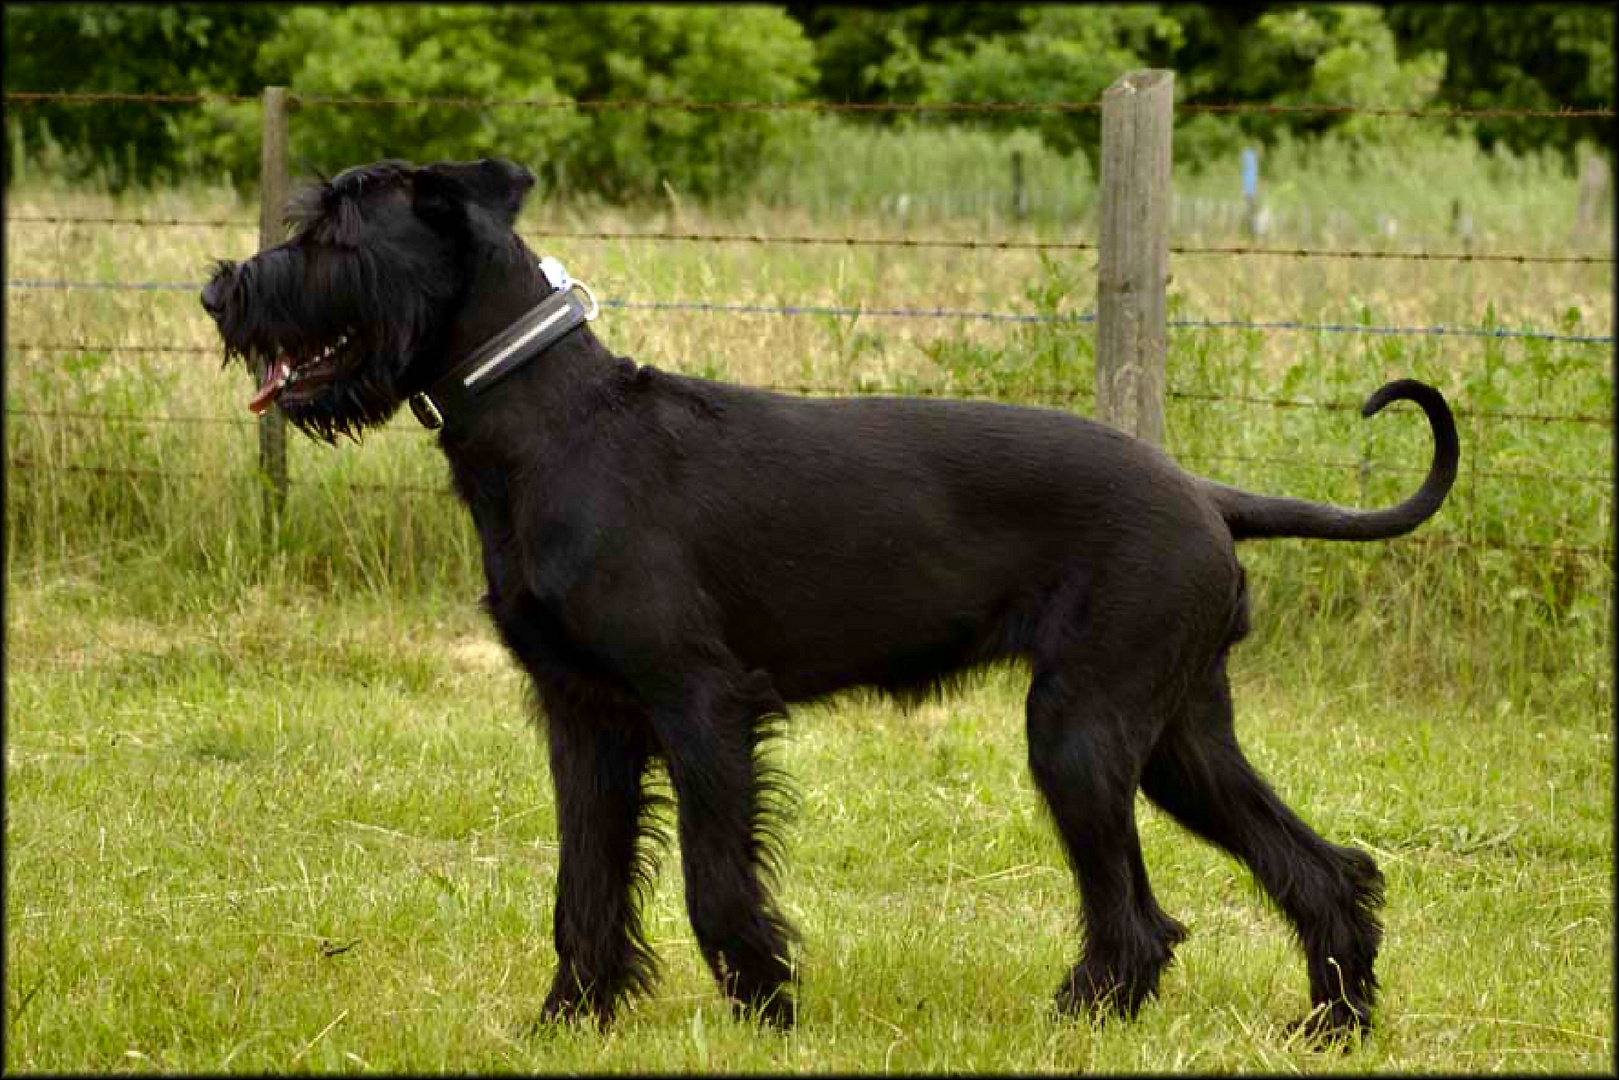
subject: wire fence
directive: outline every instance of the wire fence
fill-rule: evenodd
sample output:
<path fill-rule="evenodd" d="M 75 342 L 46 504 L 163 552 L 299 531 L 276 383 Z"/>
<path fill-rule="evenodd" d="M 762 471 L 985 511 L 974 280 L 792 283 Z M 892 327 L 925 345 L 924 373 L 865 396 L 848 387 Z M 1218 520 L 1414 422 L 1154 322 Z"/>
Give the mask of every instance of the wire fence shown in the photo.
<path fill-rule="evenodd" d="M 1020 386 L 1013 390 L 984 389 L 872 383 L 812 384 L 814 383 L 756 383 L 758 389 L 803 395 L 900 396 L 958 396 L 1011 402 L 1020 401 L 1058 403 L 1095 397 L 1093 388 L 1078 386 Z M 86 410 L 42 409 L 7 409 L 7 415 L 74 420 L 135 423 L 253 423 L 224 416 L 123 414 Z M 1338 411 L 1359 411 L 1359 403 L 1269 398 L 1246 395 L 1172 389 L 1166 392 L 1171 399 L 1222 404 L 1241 404 L 1275 408 Z M 1575 424 L 1611 426 L 1615 418 L 1598 414 L 1550 413 L 1515 410 L 1476 409 L 1458 406 L 1452 408 L 1453 415 L 1461 420 L 1514 421 L 1542 424 Z M 217 351 L 196 347 L 171 350 L 205 354 Z M 1563 473 L 1536 473 L 1548 477 L 1568 475 Z"/>
<path fill-rule="evenodd" d="M 944 238 L 789 235 L 647 231 L 542 229 L 530 229 L 527 235 L 555 239 L 689 243 L 744 243 L 756 245 L 874 247 L 905 249 L 944 249 L 1010 251 L 1098 251 L 1099 245 L 1093 241 L 1030 240 L 1018 238 Z M 1449 252 L 1257 247 L 1246 245 L 1220 246 L 1168 246 L 1170 255 L 1263 256 L 1294 258 L 1335 258 L 1361 260 L 1447 261 L 1473 263 L 1604 265 L 1615 262 L 1613 254 L 1554 254 L 1491 252 Z M 135 228 L 158 227 L 258 230 L 257 221 L 44 215 L 7 215 L 6 224 L 41 225 L 91 224 Z"/>
<path fill-rule="evenodd" d="M 1608 559 L 1612 554 L 1611 547 L 1557 543 L 1477 539 L 1454 535 L 1405 536 L 1400 543 L 1418 548 L 1432 549 L 1529 553 Z M 24 472 L 45 472 L 94 476 L 100 479 L 212 482 L 218 478 L 215 473 L 133 466 L 110 466 L 76 463 L 43 463 L 21 456 L 7 459 L 7 468 Z M 454 497 L 450 486 L 386 482 L 368 482 L 349 479 L 342 482 L 343 490 L 361 493 L 411 496 L 442 500 Z M 1297 467 L 1297 461 L 1237 455 L 1206 455 L 1203 460 L 1285 465 Z M 285 482 L 297 488 L 325 488 L 331 486 L 322 481 L 289 477 Z M 1363 469 L 1361 463 L 1345 465 L 1311 461 L 1313 467 Z M 1399 472 L 1416 470 L 1389 470 Z"/>
<path fill-rule="evenodd" d="M 1100 110 L 1102 101 L 944 102 L 838 102 L 811 100 L 789 101 L 707 101 L 661 98 L 620 99 L 424 97 L 384 97 L 288 93 L 289 103 L 296 105 L 368 108 L 420 107 L 476 109 L 507 107 L 593 111 L 647 110 L 710 111 L 792 111 L 866 113 L 1074 113 Z M 1612 107 L 1588 108 L 1383 108 L 1344 103 L 1219 103 L 1177 102 L 1176 110 L 1189 113 L 1327 115 L 1361 115 L 1381 118 L 1452 119 L 1490 119 L 1513 118 L 1548 119 L 1613 118 Z M 201 92 L 179 93 L 147 92 L 35 92 L 13 91 L 3 94 L 6 104 L 164 104 L 195 105 L 212 103 L 257 104 L 260 96 Z"/>
<path fill-rule="evenodd" d="M 625 310 L 676 311 L 737 315 L 817 316 L 973 320 L 996 322 L 1061 324 L 1095 322 L 1095 313 L 1057 314 L 950 309 L 887 308 L 856 305 L 779 304 L 775 305 L 702 301 L 635 301 L 608 297 L 599 300 L 601 307 Z M 1614 335 L 1574 335 L 1532 328 L 1453 327 L 1441 326 L 1388 326 L 1342 323 L 1306 323 L 1284 320 L 1263 321 L 1190 319 L 1169 319 L 1166 325 L 1173 329 L 1292 330 L 1326 333 L 1453 336 L 1505 339 L 1524 339 L 1587 345 L 1613 345 Z M 71 280 L 9 279 L 6 287 L 19 290 L 194 291 L 201 290 L 202 282 L 106 282 Z"/>
<path fill-rule="evenodd" d="M 219 415 L 156 415 L 144 413 L 114 413 L 90 410 L 6 408 L 5 417 L 66 423 L 123 424 L 140 426 L 189 425 L 230 427 L 245 430 L 255 427 L 255 421 L 244 417 Z M 1606 485 L 1613 483 L 1612 474 L 1538 470 L 1518 470 L 1469 467 L 1466 474 L 1481 479 L 1537 484 Z M 1362 473 L 1368 468 L 1365 461 L 1308 460 L 1251 455 L 1205 454 L 1203 460 L 1295 468 L 1308 467 Z M 903 394 L 918 396 L 944 395 L 973 398 L 971 393 L 890 387 L 863 388 L 806 386 L 801 384 L 762 384 L 757 388 L 782 393 L 807 394 L 837 393 L 878 396 Z M 1085 390 L 1063 392 L 1018 394 L 1015 400 L 1052 402 L 1092 396 Z M 375 430 L 374 435 L 431 440 L 434 433 L 418 427 L 386 427 Z M 1267 405 L 1348 410 L 1355 407 L 1343 403 L 1259 401 Z M 1242 400 L 1223 395 L 1170 392 L 1172 399 L 1225 401 Z M 1399 475 L 1422 476 L 1426 470 L 1395 466 L 1377 466 L 1377 471 Z M 26 467 L 55 471 L 76 471 L 80 466 L 32 462 Z M 166 473 L 173 478 L 199 478 L 207 474 Z M 991 394 L 976 397 L 989 400 L 1013 400 L 1002 396 Z M 1467 419 L 1467 413 L 1457 410 L 1459 419 Z"/>
<path fill-rule="evenodd" d="M 559 99 L 381 98 L 288 94 L 290 105 L 351 108 L 550 108 L 589 111 L 644 109 L 736 112 L 786 110 L 838 113 L 913 113 L 1082 112 L 1099 109 L 1101 102 L 881 103 L 643 100 L 577 101 Z M 1010 237 L 930 237 L 829 235 L 530 227 L 529 235 L 554 239 L 671 244 L 742 244 L 763 247 L 831 246 L 907 250 L 1078 252 L 1099 250 L 1096 241 Z M 1058 313 L 795 303 L 759 304 L 670 299 L 638 300 L 606 296 L 600 305 L 621 310 L 747 316 L 962 320 L 1018 324 L 1088 324 L 1096 321 L 1095 313 Z M 1186 257 L 1312 259 L 1534 265 L 1612 266 L 1612 253 L 1335 249 L 1247 245 L 1170 245 L 1170 254 Z M 1575 334 L 1534 327 L 1390 326 L 1369 324 L 1176 318 L 1167 321 L 1169 329 L 1440 337 L 1548 342 L 1568 346 L 1613 348 L 1613 334 Z M 1442 120 L 1511 118 L 1540 119 L 1613 118 L 1613 109 L 1388 109 L 1339 104 L 1181 103 L 1174 108 L 1183 113 L 1333 114 Z M 258 230 L 259 221 L 125 215 L 11 214 L 5 218 L 8 228 L 54 226 L 150 229 Z M 222 416 L 123 413 L 85 409 L 6 408 L 7 419 L 96 424 L 253 426 L 254 421 Z M 260 102 L 257 95 L 7 92 L 6 105 L 60 104 L 187 105 Z M 210 473 L 8 457 L 7 468 L 167 482 L 210 478 Z M 7 290 L 32 291 L 196 292 L 201 282 L 94 281 L 59 278 L 9 278 Z M 7 341 L 8 353 L 94 352 L 193 355 L 219 352 L 217 348 L 168 344 Z M 1356 404 L 1171 388 L 1167 396 L 1186 402 L 1225 403 L 1282 409 L 1357 409 Z M 1595 414 L 1457 408 L 1459 419 L 1555 425 L 1611 426 L 1614 418 Z M 1606 557 L 1609 547 L 1492 541 L 1442 535 L 1407 541 L 1425 547 L 1497 549 Z M 797 394 L 943 394 L 1006 398 L 999 394 L 913 386 L 825 385 L 803 382 L 764 387 Z M 1476 468 L 1472 477 L 1521 483 L 1597 485 L 1611 483 L 1611 474 Z M 1366 462 L 1283 459 L 1226 454 L 1206 457 L 1223 462 L 1365 471 Z M 1068 401 L 1094 396 L 1086 387 L 1035 387 L 1017 388 L 1011 400 Z M 353 489 L 438 497 L 448 494 L 446 486 L 348 483 Z M 415 429 L 384 428 L 387 434 Z"/>

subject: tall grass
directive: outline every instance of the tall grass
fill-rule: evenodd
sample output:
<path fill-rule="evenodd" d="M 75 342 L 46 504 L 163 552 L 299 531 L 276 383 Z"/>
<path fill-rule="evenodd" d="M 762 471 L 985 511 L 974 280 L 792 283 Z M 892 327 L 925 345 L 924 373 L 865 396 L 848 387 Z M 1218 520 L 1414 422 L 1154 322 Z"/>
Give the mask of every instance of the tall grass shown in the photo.
<path fill-rule="evenodd" d="M 1043 226 L 1060 226 L 1086 217 L 1097 195 L 1093 171 L 1084 155 L 1061 155 L 1047 148 L 1033 131 L 988 132 L 968 128 L 910 124 L 886 128 L 862 127 L 836 117 L 814 116 L 797 153 L 769 163 L 756 185 L 759 200 L 770 207 L 792 207 L 819 220 L 878 215 L 898 225 L 960 218 L 998 228 L 1022 219 Z M 1014 195 L 1014 156 L 1019 157 L 1024 201 L 1020 206 Z"/>

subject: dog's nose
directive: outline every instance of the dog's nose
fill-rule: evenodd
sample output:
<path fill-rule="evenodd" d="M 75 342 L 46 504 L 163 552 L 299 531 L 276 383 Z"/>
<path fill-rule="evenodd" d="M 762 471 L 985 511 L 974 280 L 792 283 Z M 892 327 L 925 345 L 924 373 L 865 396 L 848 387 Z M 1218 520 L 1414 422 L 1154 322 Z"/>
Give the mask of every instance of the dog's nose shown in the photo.
<path fill-rule="evenodd" d="M 228 267 L 221 267 L 204 287 L 201 293 L 201 303 L 209 315 L 217 319 L 224 311 L 226 297 L 234 279 L 234 271 Z"/>

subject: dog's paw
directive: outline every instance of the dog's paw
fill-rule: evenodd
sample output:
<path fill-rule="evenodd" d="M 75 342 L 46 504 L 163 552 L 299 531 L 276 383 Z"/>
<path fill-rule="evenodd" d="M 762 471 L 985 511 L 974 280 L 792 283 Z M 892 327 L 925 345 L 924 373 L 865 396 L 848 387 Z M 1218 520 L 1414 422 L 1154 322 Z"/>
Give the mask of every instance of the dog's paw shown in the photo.
<path fill-rule="evenodd" d="M 614 1006 L 610 996 L 598 992 L 592 987 L 583 985 L 575 978 L 559 973 L 544 1003 L 537 1024 L 551 1026 L 589 1023 L 603 1030 L 612 1023 Z"/>
<path fill-rule="evenodd" d="M 1055 1006 L 1059 1014 L 1072 1017 L 1085 1016 L 1100 1021 L 1113 1017 L 1129 1019 L 1135 1016 L 1146 999 L 1156 992 L 1157 976 L 1122 979 L 1112 973 L 1094 970 L 1082 962 L 1074 967 L 1059 984 L 1055 997 Z"/>
<path fill-rule="evenodd" d="M 781 1032 L 791 1031 L 796 1025 L 796 1002 L 783 990 L 761 1003 L 733 1000 L 731 1004 L 733 1014 L 739 1021 L 751 1021 L 763 1027 Z"/>
<path fill-rule="evenodd" d="M 1287 1044 L 1301 1046 L 1313 1051 L 1349 1053 L 1370 1034 L 1371 1026 L 1368 1010 L 1354 1008 L 1345 1001 L 1317 1004 L 1307 1016 L 1288 1025 L 1285 1034 Z"/>

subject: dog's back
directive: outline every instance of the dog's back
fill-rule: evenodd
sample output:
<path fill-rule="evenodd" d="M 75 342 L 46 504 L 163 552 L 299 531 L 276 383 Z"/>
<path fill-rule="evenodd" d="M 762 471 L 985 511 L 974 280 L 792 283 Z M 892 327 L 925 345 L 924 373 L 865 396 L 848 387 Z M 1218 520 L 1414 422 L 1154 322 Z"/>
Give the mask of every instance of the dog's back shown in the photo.
<path fill-rule="evenodd" d="M 1055 589 L 1099 589 L 1102 596 L 1142 587 L 1194 589 L 1201 603 L 1226 603 L 1238 571 L 1225 527 L 1196 483 L 1159 452 L 1107 427 L 1064 412 L 979 402 L 884 397 L 807 399 L 644 370 L 618 404 L 616 423 L 632 429 L 611 442 L 636 463 L 603 470 L 619 478 L 626 525 L 674 537 L 684 566 L 718 608 L 727 645 L 747 664 L 771 672 L 784 699 L 796 700 L 859 684 L 904 692 L 927 685 L 975 663 L 1025 654 L 1047 634 Z M 1076 594 L 1063 602 L 1065 610 L 1086 600 Z M 1196 579 L 1187 586 L 1173 580 L 1182 572 Z"/>

